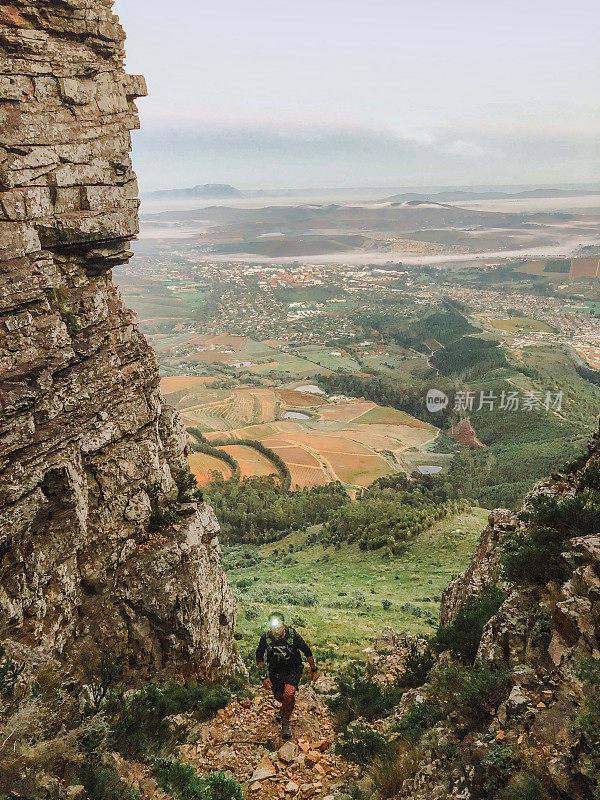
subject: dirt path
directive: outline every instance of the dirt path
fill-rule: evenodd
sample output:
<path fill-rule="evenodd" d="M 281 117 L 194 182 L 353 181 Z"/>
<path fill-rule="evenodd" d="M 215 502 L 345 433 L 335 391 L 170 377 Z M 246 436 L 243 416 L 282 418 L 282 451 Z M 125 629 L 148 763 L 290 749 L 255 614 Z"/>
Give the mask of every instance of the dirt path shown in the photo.
<path fill-rule="evenodd" d="M 190 730 L 190 738 L 197 741 L 179 747 L 180 758 L 189 761 L 201 774 L 211 771 L 222 771 L 230 774 L 246 787 L 246 797 L 273 800 L 280 798 L 325 798 L 335 794 L 340 787 L 356 780 L 356 769 L 333 753 L 334 732 L 328 710 L 311 686 L 304 685 L 300 687 L 292 723 L 293 739 L 285 744 L 281 737 L 281 726 L 273 719 L 279 705 L 270 695 L 257 687 L 255 699 L 235 699 L 213 719 Z"/>

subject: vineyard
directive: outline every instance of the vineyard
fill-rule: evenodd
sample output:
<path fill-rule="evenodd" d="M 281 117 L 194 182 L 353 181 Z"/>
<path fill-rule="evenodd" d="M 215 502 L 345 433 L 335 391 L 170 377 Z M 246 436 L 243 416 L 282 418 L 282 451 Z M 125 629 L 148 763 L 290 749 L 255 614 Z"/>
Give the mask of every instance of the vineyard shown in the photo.
<path fill-rule="evenodd" d="M 238 462 L 240 477 L 268 475 L 278 471 L 267 457 L 241 441 L 246 440 L 261 443 L 284 462 L 290 474 L 292 488 L 318 486 L 337 480 L 350 487 L 365 487 L 380 477 L 402 471 L 412 472 L 415 462 L 432 460 L 426 451 L 438 434 L 437 429 L 403 412 L 365 400 L 344 398 L 329 399 L 325 396 L 295 389 L 293 385 L 282 387 L 215 388 L 214 382 L 179 376 L 163 378 L 162 387 L 168 401 L 178 409 L 187 427 L 199 430 L 209 444 L 215 443 Z M 219 470 L 226 479 L 232 476 L 231 467 L 214 453 L 194 453 L 189 464 L 201 485 L 207 483 L 213 470 Z M 294 419 L 285 418 L 291 411 Z"/>

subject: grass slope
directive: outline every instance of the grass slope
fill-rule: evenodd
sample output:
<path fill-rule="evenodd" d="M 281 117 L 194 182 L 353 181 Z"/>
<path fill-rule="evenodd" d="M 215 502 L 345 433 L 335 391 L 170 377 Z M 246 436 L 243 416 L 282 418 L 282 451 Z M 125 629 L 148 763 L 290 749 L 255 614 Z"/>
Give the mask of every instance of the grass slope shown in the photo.
<path fill-rule="evenodd" d="M 250 666 L 259 636 L 263 632 L 269 610 L 283 610 L 288 621 L 302 633 L 315 649 L 317 658 L 328 670 L 335 669 L 345 659 L 353 657 L 363 658 L 374 637 L 387 625 L 414 633 L 431 633 L 437 623 L 441 593 L 451 579 L 465 568 L 489 513 L 483 508 L 472 508 L 466 512 L 443 520 L 415 538 L 402 556 L 390 559 L 382 558 L 381 551 L 362 551 L 356 546 L 343 546 L 339 549 L 306 543 L 307 534 L 294 533 L 279 542 L 259 547 L 239 546 L 224 548 L 224 565 L 237 596 L 239 605 L 237 628 L 240 652 Z M 301 605 L 297 602 L 310 602 L 314 605 Z M 318 534 L 318 528 L 313 528 L 310 532 Z M 384 609 L 384 601 L 392 606 Z M 288 553 L 291 544 L 295 551 Z"/>

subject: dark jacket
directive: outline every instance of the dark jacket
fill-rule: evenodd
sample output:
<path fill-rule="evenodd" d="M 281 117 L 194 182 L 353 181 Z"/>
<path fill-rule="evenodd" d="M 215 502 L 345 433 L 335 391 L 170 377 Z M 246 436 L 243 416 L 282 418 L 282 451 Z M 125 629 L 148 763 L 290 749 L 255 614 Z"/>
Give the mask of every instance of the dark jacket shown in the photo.
<path fill-rule="evenodd" d="M 302 667 L 302 653 L 308 658 L 312 656 L 312 650 L 305 641 L 293 628 L 286 626 L 286 634 L 282 637 L 275 637 L 271 632 L 263 634 L 260 639 L 256 653 L 257 664 L 262 663 L 266 660 L 270 672 L 274 672 Z"/>

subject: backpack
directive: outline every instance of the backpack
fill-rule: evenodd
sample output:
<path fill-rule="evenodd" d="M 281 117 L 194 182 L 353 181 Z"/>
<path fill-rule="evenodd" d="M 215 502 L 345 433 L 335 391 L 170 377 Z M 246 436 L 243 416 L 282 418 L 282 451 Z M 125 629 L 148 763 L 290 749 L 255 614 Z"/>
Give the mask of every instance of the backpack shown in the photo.
<path fill-rule="evenodd" d="M 295 631 L 292 627 L 287 627 L 285 636 L 281 638 L 276 637 L 269 631 L 266 637 L 267 660 L 270 664 L 274 662 L 281 663 L 290 661 L 295 653 L 294 642 Z"/>

